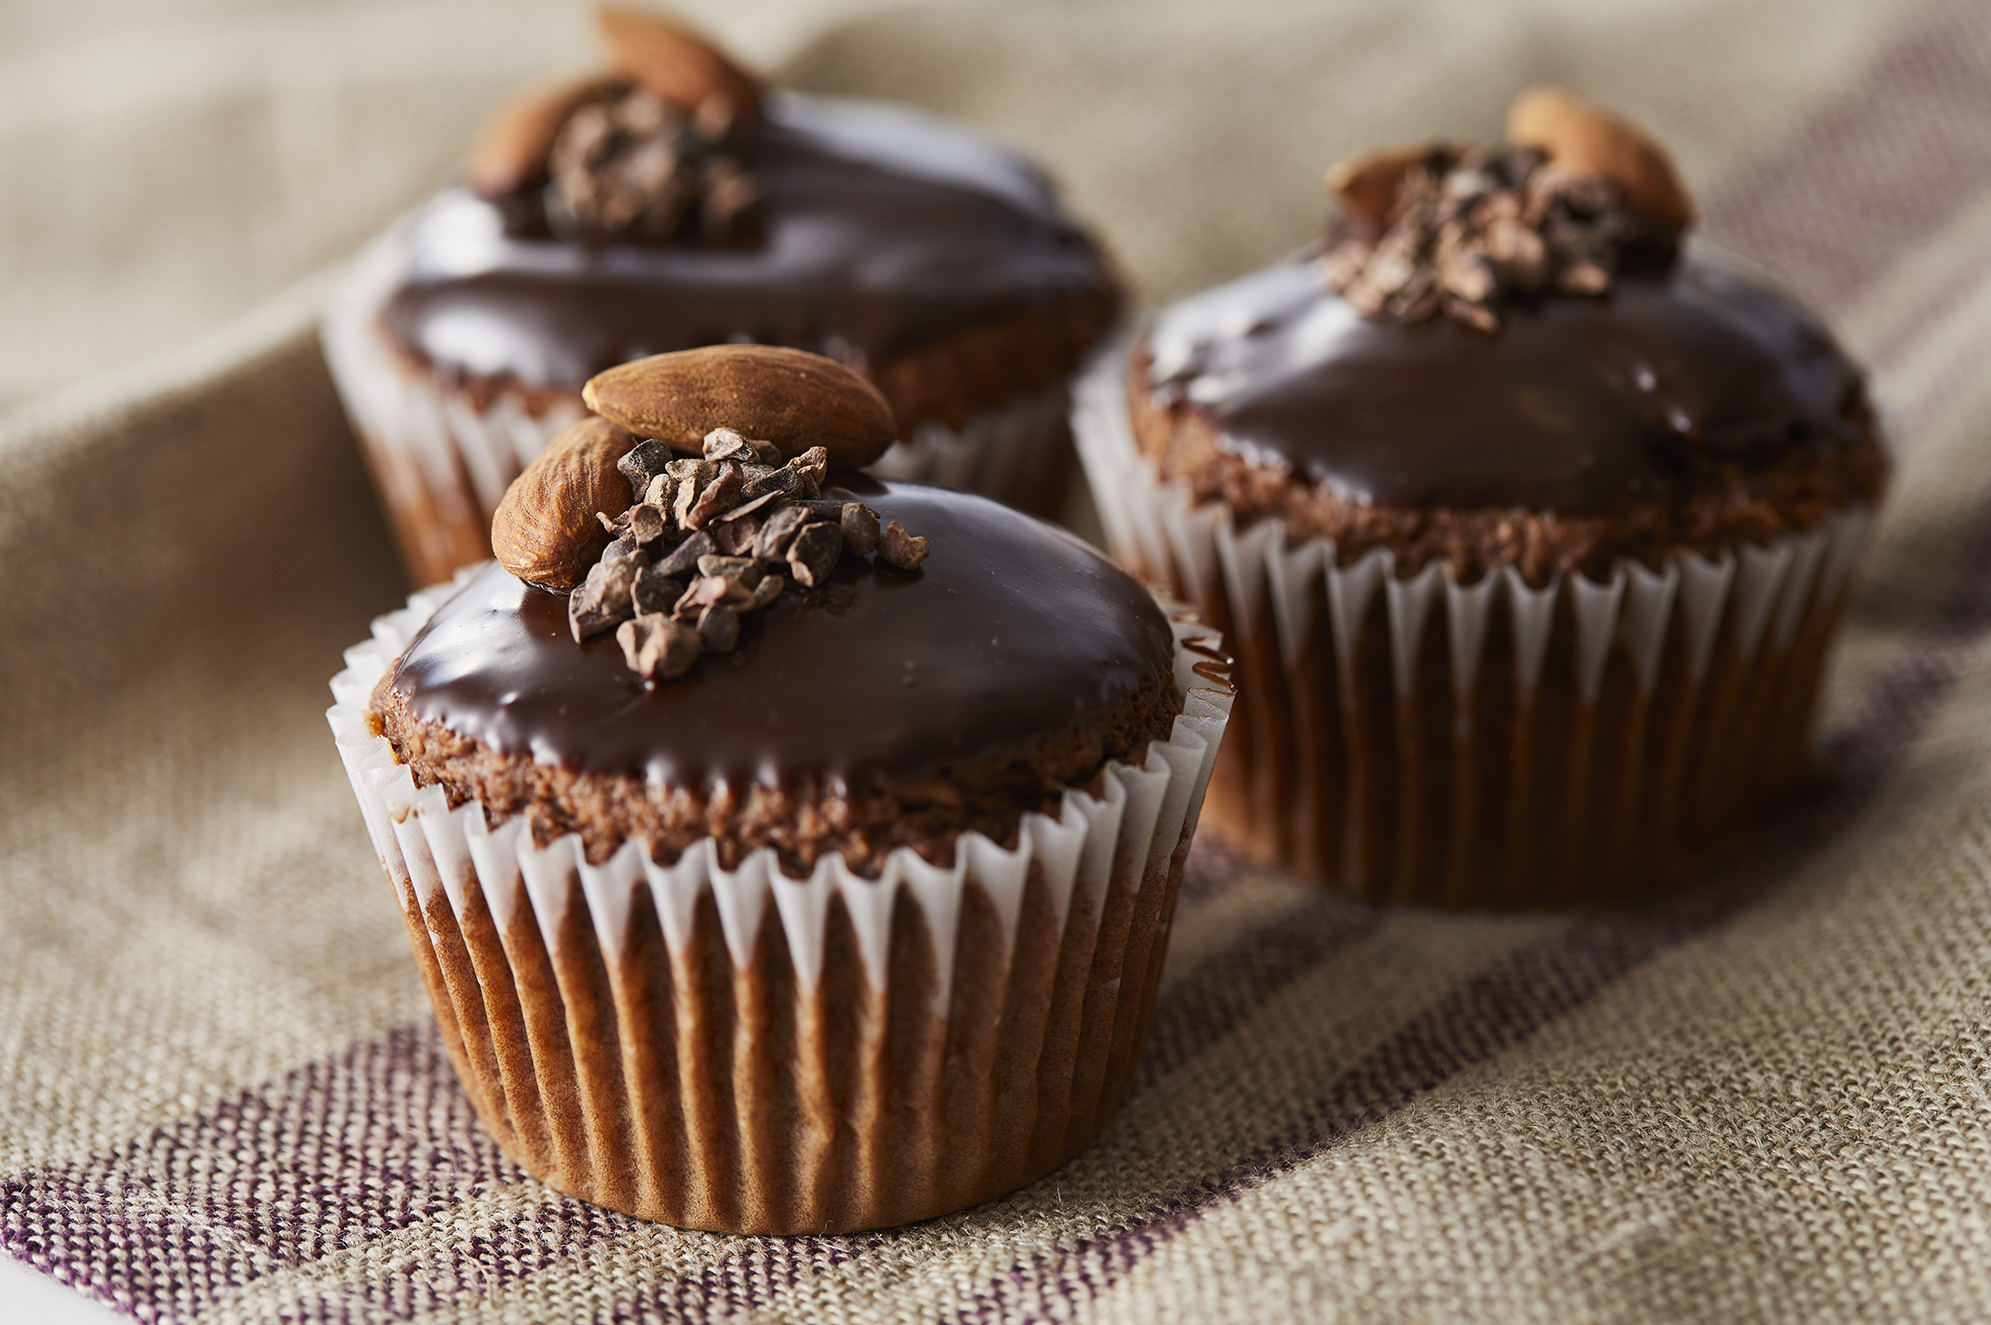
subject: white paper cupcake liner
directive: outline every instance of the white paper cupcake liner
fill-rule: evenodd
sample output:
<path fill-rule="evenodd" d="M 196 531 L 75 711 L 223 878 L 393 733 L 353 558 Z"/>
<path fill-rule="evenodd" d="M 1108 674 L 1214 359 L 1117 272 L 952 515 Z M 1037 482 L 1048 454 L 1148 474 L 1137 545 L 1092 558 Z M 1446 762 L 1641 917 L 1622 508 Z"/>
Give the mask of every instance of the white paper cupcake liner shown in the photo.
<path fill-rule="evenodd" d="M 1125 344 L 1098 358 L 1075 389 L 1074 438 L 1113 552 L 1124 564 L 1196 605 L 1237 657 L 1238 717 L 1211 791 L 1210 828 L 1258 859 L 1282 864 L 1352 891 L 1429 903 L 1535 905 L 1630 892 L 1678 874 L 1803 771 L 1823 658 L 1872 517 L 1864 505 L 1838 511 L 1815 530 L 1707 558 L 1693 553 L 1670 559 L 1659 573 L 1625 559 L 1602 581 L 1559 574 L 1534 587 L 1509 567 L 1463 585 L 1446 559 L 1401 576 L 1384 548 L 1342 566 L 1331 539 L 1292 540 L 1276 518 L 1240 530 L 1227 503 L 1197 503 L 1185 482 L 1164 482 L 1136 444 L 1127 412 Z"/>
<path fill-rule="evenodd" d="M 578 396 L 535 413 L 513 396 L 501 394 L 483 409 L 412 368 L 393 352 L 379 325 L 379 317 L 409 268 L 411 232 L 420 212 L 401 219 L 362 250 L 331 299 L 320 332 L 327 363 L 368 462 L 410 575 L 419 585 L 442 583 L 462 567 L 489 558 L 489 520 L 510 481 L 558 434 L 585 414 Z M 972 417 L 958 430 L 933 420 L 919 423 L 871 468 L 881 477 L 973 491 L 1034 514 L 1055 515 L 1062 509 L 1073 473 L 1069 383 L 1060 384 Z"/>
<path fill-rule="evenodd" d="M 556 1188 L 645 1218 L 733 1232 L 843 1231 L 910 1222 L 992 1198 L 1055 1168 L 1092 1137 L 1127 1091 L 1148 1027 L 1176 888 L 1232 702 L 1215 636 L 1184 611 L 1173 613 L 1183 713 L 1138 767 L 1110 763 L 1095 791 L 1067 789 L 1057 815 L 1026 813 L 1012 848 L 970 831 L 943 868 L 902 847 L 869 879 L 830 855 L 804 879 L 789 878 L 766 848 L 727 870 L 710 840 L 665 866 L 634 841 L 596 865 L 571 835 L 537 846 L 519 817 L 490 827 L 480 802 L 450 808 L 440 787 L 419 788 L 365 712 L 374 684 L 455 585 L 419 592 L 347 654 L 328 716 L 376 851 L 399 897 L 446 1041 L 483 1120 L 509 1154 Z"/>

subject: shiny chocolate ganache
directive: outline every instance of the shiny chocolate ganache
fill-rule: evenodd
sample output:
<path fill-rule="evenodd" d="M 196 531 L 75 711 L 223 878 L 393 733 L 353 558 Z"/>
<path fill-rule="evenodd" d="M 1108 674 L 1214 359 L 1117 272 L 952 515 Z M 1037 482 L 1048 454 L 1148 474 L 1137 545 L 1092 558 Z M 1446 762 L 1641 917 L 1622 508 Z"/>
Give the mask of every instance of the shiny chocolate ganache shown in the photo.
<path fill-rule="evenodd" d="M 512 382 L 530 389 L 575 391 L 594 373 L 644 355 L 741 340 L 809 349 L 864 369 L 986 319 L 1043 309 L 1073 296 L 1111 300 L 1115 282 L 1099 249 L 1060 209 L 1049 181 L 1023 160 L 974 134 L 903 108 L 774 92 L 762 117 L 742 128 L 735 149 L 759 196 L 761 229 L 750 241 L 720 245 L 617 243 L 595 246 L 553 239 L 536 192 L 488 200 L 462 188 L 435 199 L 412 223 L 410 271 L 381 315 L 385 329 L 404 352 L 449 379 Z"/>
<path fill-rule="evenodd" d="M 613 637 L 575 643 L 563 595 L 526 584 L 493 564 L 441 607 L 403 653 L 388 683 L 415 716 L 501 752 L 573 772 L 636 776 L 662 787 L 779 784 L 794 776 L 917 778 L 956 763 L 994 757 L 1093 727 L 1160 689 L 1172 695 L 1173 635 L 1164 614 L 1141 584 L 1066 533 L 980 497 L 847 475 L 825 495 L 863 502 L 931 538 L 931 553 L 915 572 L 845 556 L 828 585 L 805 594 L 789 593 L 744 621 L 736 651 L 705 656 L 676 681 L 650 685 L 628 668 Z"/>
<path fill-rule="evenodd" d="M 1346 500 L 1398 508 L 1520 508 L 1566 515 L 1605 515 L 1623 500 L 1664 500 L 1698 490 L 1717 472 L 1762 470 L 1795 457 L 1825 458 L 1871 441 L 1873 426 L 1861 376 L 1821 324 L 1789 297 L 1725 259 L 1691 249 L 1675 262 L 1621 270 L 1607 294 L 1512 300 L 1491 333 L 1445 317 L 1419 323 L 1362 315 L 1324 283 L 1317 259 L 1285 262 L 1174 305 L 1157 316 L 1146 336 L 1147 388 L 1158 405 L 1182 405 L 1210 419 L 1221 447 L 1247 460 L 1317 482 Z"/>

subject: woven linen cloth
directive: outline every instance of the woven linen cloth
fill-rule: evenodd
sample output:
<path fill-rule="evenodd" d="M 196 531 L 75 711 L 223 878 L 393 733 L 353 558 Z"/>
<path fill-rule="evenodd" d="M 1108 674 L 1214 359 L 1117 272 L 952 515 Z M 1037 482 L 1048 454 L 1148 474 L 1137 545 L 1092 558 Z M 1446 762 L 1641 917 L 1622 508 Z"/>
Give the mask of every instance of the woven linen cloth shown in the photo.
<path fill-rule="evenodd" d="M 0 439 L 0 1250 L 140 1321 L 1929 1321 L 1983 1319 L 1991 1298 L 1991 385 L 1991 17 L 1981 6 L 1764 3 L 1323 6 L 1025 2 L 932 6 L 844 19 L 802 45 L 789 68 L 810 87 L 898 96 L 992 124 L 1046 158 L 1117 245 L 1145 297 L 1173 295 L 1273 258 L 1318 223 L 1318 170 L 1350 148 L 1437 131 L 1489 135 L 1515 86 L 1553 77 L 1622 103 L 1677 145 L 1712 239 L 1773 269 L 1830 318 L 1872 370 L 1902 461 L 1828 686 L 1819 780 L 1742 854 L 1689 889 L 1630 908 L 1494 917 L 1361 905 L 1196 848 L 1138 1089 L 1094 1147 L 1011 1198 L 912 1228 L 841 1238 L 737 1239 L 645 1224 L 560 1196 L 527 1178 L 479 1131 L 429 1018 L 404 935 L 321 716 L 340 653 L 404 592 L 311 333 L 326 281 L 310 278 L 178 353 L 13 409 Z M 411 125 L 409 151 L 448 155 L 441 129 Z M 76 291 L 115 311 L 113 282 Z"/>

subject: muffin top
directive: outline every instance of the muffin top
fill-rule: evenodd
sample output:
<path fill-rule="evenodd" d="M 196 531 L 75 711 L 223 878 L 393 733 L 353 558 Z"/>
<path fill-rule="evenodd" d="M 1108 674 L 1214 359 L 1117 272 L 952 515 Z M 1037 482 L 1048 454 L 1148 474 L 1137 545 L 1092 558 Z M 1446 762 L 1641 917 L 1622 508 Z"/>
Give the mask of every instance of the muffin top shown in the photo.
<path fill-rule="evenodd" d="M 581 771 L 633 775 L 663 786 L 739 785 L 811 774 L 847 780 L 864 769 L 900 779 L 932 776 L 951 763 L 1013 753 L 1102 719 L 1172 676 L 1173 634 L 1153 598 L 1139 583 L 1064 531 L 977 496 L 844 474 L 825 490 L 831 497 L 861 500 L 886 517 L 927 531 L 932 552 L 912 571 L 846 555 L 821 587 L 780 596 L 763 612 L 745 618 L 735 650 L 701 657 L 683 677 L 654 682 L 629 669 L 615 640 L 603 634 L 577 644 L 569 631 L 569 595 L 528 584 L 493 564 L 439 610 L 397 663 L 391 683 L 413 713 L 498 751 Z"/>
<path fill-rule="evenodd" d="M 1334 537 L 1344 559 L 1384 545 L 1410 570 L 1434 556 L 1454 557 L 1468 573 L 1510 563 L 1534 579 L 1558 569 L 1600 572 L 1619 555 L 1655 560 L 1685 547 L 1708 554 L 1812 526 L 1837 506 L 1878 497 L 1887 468 L 1861 375 L 1822 325 L 1791 298 L 1733 261 L 1679 243 L 1692 209 L 1657 149 L 1637 138 L 1648 173 L 1615 178 L 1591 160 L 1557 164 L 1573 131 L 1565 126 L 1501 149 L 1461 150 L 1440 145 L 1381 155 L 1337 173 L 1343 206 L 1322 249 L 1182 302 L 1156 316 L 1137 349 L 1131 388 L 1136 435 L 1168 476 L 1188 478 L 1200 498 L 1230 500 L 1249 519 L 1283 514 L 1298 536 Z M 1579 131 L 1633 134 L 1622 122 L 1561 96 Z"/>
<path fill-rule="evenodd" d="M 1623 497 L 1660 497 L 1690 492 L 1725 465 L 1769 466 L 1792 456 L 1823 456 L 1856 446 L 1871 429 L 1861 376 L 1821 324 L 1780 291 L 1718 256 L 1695 252 L 1672 264 L 1624 274 L 1601 298 L 1552 297 L 1515 307 L 1497 331 L 1485 334 L 1449 317 L 1419 324 L 1365 316 L 1323 284 L 1316 261 L 1282 264 L 1176 305 L 1157 317 L 1147 337 L 1149 383 L 1158 398 L 1185 402 L 1215 423 L 1227 447 L 1259 464 L 1288 468 L 1348 499 L 1399 506 L 1520 507 L 1569 514 L 1605 514 Z"/>
<path fill-rule="evenodd" d="M 1180 711 L 1172 627 L 1144 587 L 1068 533 L 977 496 L 841 473 L 816 481 L 826 452 L 811 446 L 780 467 L 743 458 L 795 450 L 802 437 L 771 444 L 719 427 L 705 451 L 735 459 L 661 461 L 656 450 L 598 419 L 558 440 L 513 487 L 539 514 L 502 507 L 494 540 L 509 565 L 546 581 L 532 584 L 497 564 L 478 573 L 434 614 L 374 692 L 371 712 L 420 784 L 441 783 L 456 802 L 475 797 L 497 818 L 525 814 L 541 838 L 576 831 L 595 860 L 635 837 L 665 860 L 711 836 L 730 860 L 767 845 L 800 871 L 830 850 L 868 871 L 900 844 L 947 863 L 961 831 L 1011 843 L 1024 812 L 1054 809 L 1067 786 L 1093 786 L 1109 760 L 1139 761 Z M 606 438 L 625 481 L 615 503 L 596 497 L 585 460 Z M 686 363 L 710 376 L 709 349 L 621 368 L 609 385 Z M 724 353 L 755 367 L 794 352 L 739 346 Z M 852 381 L 808 388 L 832 405 Z M 629 396 L 590 390 L 610 410 Z M 600 549 L 583 582 L 578 567 Z"/>
<path fill-rule="evenodd" d="M 493 169 L 488 147 L 473 153 L 470 186 L 442 194 L 412 222 L 408 273 L 382 313 L 385 331 L 408 359 L 469 390 L 570 397 L 593 373 L 642 355 L 743 339 L 810 349 L 862 368 L 882 383 L 907 424 L 931 415 L 959 416 L 1061 377 L 1113 319 L 1118 289 L 1099 247 L 1061 210 L 1051 184 L 1030 163 L 966 130 L 901 107 L 768 92 L 719 118 L 666 100 L 645 83 L 639 50 L 616 73 L 555 88 L 499 112 L 502 123 L 539 115 L 536 135 L 491 131 L 510 158 Z M 949 338 L 974 327 L 1002 337 L 1007 353 L 971 372 L 944 351 Z"/>

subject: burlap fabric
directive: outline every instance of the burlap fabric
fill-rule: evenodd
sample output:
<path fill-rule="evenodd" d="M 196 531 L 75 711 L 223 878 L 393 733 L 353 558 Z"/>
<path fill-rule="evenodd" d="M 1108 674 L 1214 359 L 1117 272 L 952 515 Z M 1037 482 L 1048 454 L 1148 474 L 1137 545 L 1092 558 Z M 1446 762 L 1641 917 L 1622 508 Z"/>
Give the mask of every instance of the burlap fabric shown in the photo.
<path fill-rule="evenodd" d="M 821 87 L 897 94 L 997 124 L 1052 160 L 1155 298 L 1266 261 L 1312 225 L 1317 168 L 1350 146 L 1438 129 L 1487 133 L 1514 84 L 1557 76 L 1627 104 L 1679 145 L 1715 238 L 1785 274 L 1873 365 L 1903 463 L 1828 692 L 1824 776 L 1744 857 L 1691 891 L 1638 909 L 1491 918 L 1355 905 L 1198 849 L 1138 1090 L 1099 1143 L 1063 1170 L 1005 1201 L 911 1229 L 843 1239 L 733 1239 L 641 1224 L 558 1196 L 521 1175 L 478 1131 L 446 1061 L 321 714 L 340 650 L 404 592 L 310 333 L 324 282 L 306 282 L 185 353 L 13 411 L 0 442 L 0 1247 L 139 1320 L 862 1320 L 1395 1321 L 1966 1320 L 1991 1307 L 1991 383 L 1991 16 L 1980 8 L 1784 3 L 1346 6 L 1045 3 L 928 8 L 847 21 L 800 51 L 796 76 Z M 71 296 L 112 311 L 115 282 L 79 280 Z M 525 64 L 525 20 L 501 56 Z M 407 149 L 447 155 L 423 127 Z"/>

